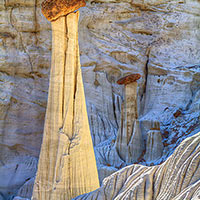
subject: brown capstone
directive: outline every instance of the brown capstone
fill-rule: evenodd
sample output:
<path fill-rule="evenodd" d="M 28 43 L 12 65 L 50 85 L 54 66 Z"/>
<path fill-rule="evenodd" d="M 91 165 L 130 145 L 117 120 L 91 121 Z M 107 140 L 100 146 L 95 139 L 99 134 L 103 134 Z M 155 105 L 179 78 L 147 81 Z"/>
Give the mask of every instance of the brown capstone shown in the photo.
<path fill-rule="evenodd" d="M 121 85 L 125 84 L 123 85 L 126 85 L 130 83 L 135 82 L 142 77 L 141 76 L 140 74 L 132 74 L 127 76 L 126 76 L 122 78 L 117 81 L 117 84 Z"/>
<path fill-rule="evenodd" d="M 42 3 L 42 11 L 43 15 L 48 19 L 46 20 L 52 21 L 57 19 L 62 16 L 64 16 L 77 10 L 81 7 L 84 7 L 86 5 L 85 0 L 44 0 Z"/>

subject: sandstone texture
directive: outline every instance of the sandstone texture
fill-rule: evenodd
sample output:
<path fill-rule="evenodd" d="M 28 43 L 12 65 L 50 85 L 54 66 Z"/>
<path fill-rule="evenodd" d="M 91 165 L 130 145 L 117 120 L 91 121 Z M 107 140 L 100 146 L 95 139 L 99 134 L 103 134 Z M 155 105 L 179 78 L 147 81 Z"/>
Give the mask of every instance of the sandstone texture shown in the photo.
<path fill-rule="evenodd" d="M 79 9 L 80 7 L 84 7 L 86 5 L 84 0 L 46 0 L 42 2 L 42 12 L 46 18 L 50 21 L 56 20 L 57 19 L 62 16 L 64 16 Z"/>
<path fill-rule="evenodd" d="M 196 0 L 178 0 L 174 1 L 164 0 L 120 0 L 88 0 L 86 7 L 80 9 L 79 34 L 80 55 L 85 93 L 90 127 L 97 161 L 100 180 L 128 165 L 127 161 L 120 158 L 118 152 L 114 151 L 121 119 L 121 111 L 124 100 L 124 85 L 118 85 L 116 81 L 123 77 L 138 72 L 142 77 L 138 80 L 137 95 L 139 133 L 143 140 L 141 156 L 134 162 L 149 166 L 162 163 L 172 154 L 177 146 L 187 137 L 191 136 L 200 131 L 200 14 L 200 2 Z M 0 150 L 0 181 L 0 199 L 11 199 L 15 196 L 26 198 L 30 198 L 31 182 L 35 176 L 42 138 L 47 101 L 51 53 L 51 25 L 41 13 L 41 0 L 0 0 Z M 146 152 L 148 138 L 148 132 L 153 128 L 159 128 L 162 137 L 163 151 L 158 153 L 154 162 L 149 159 L 154 153 L 150 155 Z M 152 139 L 160 145 L 160 139 L 152 135 Z"/>
<path fill-rule="evenodd" d="M 179 200 L 183 199 L 192 200 L 196 200 L 200 199 L 199 193 L 200 189 L 200 164 L 199 166 L 200 158 L 200 132 L 182 142 L 181 144 L 175 151 L 163 164 L 151 167 L 136 165 L 129 166 L 108 177 L 104 179 L 102 187 L 95 191 L 88 194 L 83 195 L 74 199 L 78 200 L 125 200 L 129 199 L 134 200 Z"/>
<path fill-rule="evenodd" d="M 32 200 L 63 200 L 70 199 L 84 193 L 93 191 L 99 187 L 99 182 L 93 146 L 90 132 L 84 92 L 80 62 L 78 39 L 78 28 L 79 12 L 71 13 L 52 22 L 52 54 L 49 92 L 48 97 L 48 103 L 46 113 L 43 140 L 39 160 L 38 169 L 35 180 Z"/>

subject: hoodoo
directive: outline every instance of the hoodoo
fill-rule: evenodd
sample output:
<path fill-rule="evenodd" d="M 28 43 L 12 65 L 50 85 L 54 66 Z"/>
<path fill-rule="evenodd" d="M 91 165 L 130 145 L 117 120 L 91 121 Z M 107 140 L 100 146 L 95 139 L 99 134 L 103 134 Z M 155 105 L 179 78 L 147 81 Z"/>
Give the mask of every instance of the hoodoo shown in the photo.
<path fill-rule="evenodd" d="M 121 85 L 125 85 L 125 95 L 124 93 L 125 98 L 123 107 L 122 111 L 123 110 L 122 114 L 123 114 L 122 118 L 124 119 L 123 122 L 124 122 L 122 128 L 125 135 L 127 145 L 129 143 L 133 130 L 134 121 L 138 118 L 137 103 L 137 80 L 140 79 L 141 75 L 139 74 L 132 74 L 118 80 L 117 83 Z"/>
<path fill-rule="evenodd" d="M 118 153 L 118 154 L 121 158 L 123 160 L 127 163 L 131 163 L 135 162 L 142 152 L 144 147 L 142 135 L 140 130 L 139 123 L 137 120 L 138 119 L 137 102 L 137 80 L 139 80 L 141 76 L 140 74 L 131 74 L 120 79 L 116 82 L 120 85 L 124 85 L 124 102 L 122 103 L 121 114 L 121 120 L 120 129 L 118 130 L 118 134 L 116 142 L 116 149 Z"/>
<path fill-rule="evenodd" d="M 93 147 L 90 132 L 86 107 L 80 62 L 78 39 L 78 23 L 79 13 L 74 11 L 86 4 L 83 0 L 48 0 L 43 2 L 42 7 L 43 14 L 52 22 L 52 59 L 49 92 L 43 139 L 40 155 L 37 173 L 34 186 L 32 200 L 69 200 L 81 194 L 89 192 L 99 187 L 99 183 Z"/>

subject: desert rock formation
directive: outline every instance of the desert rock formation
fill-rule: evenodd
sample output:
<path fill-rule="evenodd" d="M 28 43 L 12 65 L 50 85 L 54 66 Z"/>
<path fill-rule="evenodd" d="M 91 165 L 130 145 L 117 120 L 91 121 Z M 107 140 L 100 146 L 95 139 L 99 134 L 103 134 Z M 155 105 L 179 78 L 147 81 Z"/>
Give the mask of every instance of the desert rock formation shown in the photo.
<path fill-rule="evenodd" d="M 76 12 L 60 17 L 52 22 L 52 60 L 49 91 L 43 139 L 39 161 L 33 192 L 32 200 L 52 200 L 56 199 L 63 200 L 70 199 L 78 195 L 95 190 L 99 187 L 99 183 L 97 170 L 92 141 L 90 133 L 89 125 L 86 107 L 80 62 L 78 39 L 78 26 L 79 12 Z"/>
<path fill-rule="evenodd" d="M 75 200 L 123 200 L 127 199 L 136 200 L 181 200 L 185 199 L 196 200 L 200 198 L 199 194 L 200 188 L 200 164 L 199 166 L 200 158 L 200 133 L 199 133 L 183 141 L 179 147 L 175 151 L 163 164 L 157 166 L 149 167 L 139 165 L 135 165 L 129 166 L 106 178 L 103 183 L 102 187 L 95 191 L 88 194 L 83 195 L 79 197 L 75 198 Z"/>
<path fill-rule="evenodd" d="M 113 160 L 112 148 L 115 144 L 120 123 L 121 107 L 123 96 L 123 87 L 116 84 L 117 79 L 133 73 L 139 73 L 142 77 L 138 82 L 138 117 L 143 137 L 147 142 L 147 133 L 152 127 L 152 121 L 159 121 L 164 149 L 160 159 L 152 163 L 144 160 L 145 154 L 139 163 L 145 165 L 153 165 L 161 163 L 167 159 L 184 139 L 191 136 L 200 131 L 200 73 L 199 69 L 200 47 L 200 16 L 200 2 L 196 0 L 176 1 L 162 0 L 137 0 L 133 1 L 123 0 L 88 0 L 86 7 L 80 9 L 79 33 L 80 55 L 89 121 L 101 180 L 110 174 L 124 167 L 126 163 L 119 159 Z M 47 101 L 51 53 L 51 26 L 41 12 L 41 6 L 42 0 L 1 0 L 0 5 L 0 127 L 0 177 L 5 177 L 0 180 L 0 198 L 9 199 L 18 196 L 30 198 L 30 189 L 26 190 L 36 173 L 37 162 L 41 145 Z"/>
<path fill-rule="evenodd" d="M 121 85 L 122 83 L 124 86 L 124 101 L 121 106 L 121 117 L 120 121 L 121 121 L 117 135 L 116 146 L 117 151 L 120 157 L 121 158 L 128 163 L 132 163 L 131 160 L 135 159 L 135 160 L 141 155 L 140 151 L 138 157 L 131 155 L 134 151 L 134 150 L 129 148 L 131 148 L 137 147 L 131 143 L 133 142 L 137 142 L 136 143 L 142 139 L 141 137 L 141 133 L 139 133 L 140 129 L 138 123 L 136 125 L 136 120 L 138 119 L 137 92 L 137 81 L 141 76 L 138 74 L 132 74 L 130 75 L 122 78 L 117 81 L 117 83 Z M 141 142 L 138 143 L 139 148 L 142 148 Z M 135 136 L 133 140 L 132 138 L 133 134 Z"/>

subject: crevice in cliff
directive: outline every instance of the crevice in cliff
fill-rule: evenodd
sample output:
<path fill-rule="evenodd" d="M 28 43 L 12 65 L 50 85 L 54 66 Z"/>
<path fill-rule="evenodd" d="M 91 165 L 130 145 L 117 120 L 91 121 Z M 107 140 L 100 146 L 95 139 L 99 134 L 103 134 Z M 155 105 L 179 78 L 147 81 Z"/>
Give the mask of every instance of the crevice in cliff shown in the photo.
<path fill-rule="evenodd" d="M 143 103 L 145 106 L 145 98 L 147 87 L 148 80 L 149 68 L 150 51 L 151 47 L 147 47 L 146 52 L 146 61 L 144 71 L 145 77 L 144 81 L 142 94 L 140 99 Z M 143 107 L 144 109 L 144 106 Z"/>
<path fill-rule="evenodd" d="M 37 33 L 38 31 L 37 15 L 37 6 L 38 0 L 35 0 L 34 14 L 34 21 L 35 25 L 34 23 L 35 27 L 34 26 L 35 31 L 34 29 L 35 39 L 36 40 L 35 43 L 36 47 L 38 43 Z"/>
<path fill-rule="evenodd" d="M 23 42 L 22 35 L 20 32 L 21 31 L 18 31 L 13 22 L 13 11 L 14 7 L 12 7 L 10 11 L 10 23 L 13 28 L 17 33 L 19 36 L 19 37 L 23 50 L 27 56 L 28 58 L 29 64 L 30 62 L 31 72 L 33 72 L 33 64 L 30 56 Z"/>
<path fill-rule="evenodd" d="M 117 118 L 117 112 L 116 114 L 117 110 L 116 105 L 117 107 L 116 103 L 116 101 L 117 103 L 116 98 L 114 94 L 113 86 L 111 83 L 112 95 L 112 100 L 113 112 L 114 120 L 116 124 L 117 127 L 116 127 L 118 130 L 119 126 Z"/>

